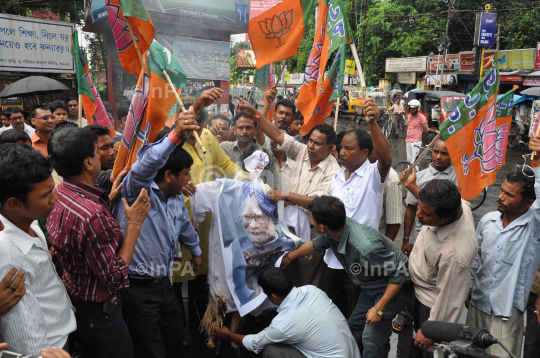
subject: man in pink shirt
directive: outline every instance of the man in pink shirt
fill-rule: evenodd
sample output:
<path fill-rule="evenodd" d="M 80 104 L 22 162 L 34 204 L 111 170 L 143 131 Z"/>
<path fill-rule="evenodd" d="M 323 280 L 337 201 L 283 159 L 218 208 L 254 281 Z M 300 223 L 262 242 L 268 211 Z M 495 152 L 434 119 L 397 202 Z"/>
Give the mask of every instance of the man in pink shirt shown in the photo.
<path fill-rule="evenodd" d="M 424 115 L 419 112 L 420 104 L 418 100 L 415 99 L 409 102 L 410 115 L 408 117 L 408 126 L 406 142 L 407 162 L 414 163 L 415 159 L 419 154 L 422 143 L 422 134 L 427 134 L 429 131 L 426 119 Z"/>

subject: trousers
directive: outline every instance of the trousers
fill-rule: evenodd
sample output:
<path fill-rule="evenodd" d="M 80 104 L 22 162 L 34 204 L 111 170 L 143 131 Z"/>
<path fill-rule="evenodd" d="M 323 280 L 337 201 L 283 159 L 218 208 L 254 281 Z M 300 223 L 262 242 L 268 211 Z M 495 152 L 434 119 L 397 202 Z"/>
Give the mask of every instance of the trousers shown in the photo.
<path fill-rule="evenodd" d="M 267 346 L 266 346 L 263 352 L 263 358 L 305 358 L 307 357 L 296 348 L 291 345 L 285 344 L 272 344 Z"/>
<path fill-rule="evenodd" d="M 329 268 L 323 259 L 323 266 L 321 280 L 321 290 L 325 292 L 346 318 L 350 316 L 355 306 L 360 294 L 361 288 L 354 284 L 344 269 L 335 269 Z"/>
<path fill-rule="evenodd" d="M 537 318 L 536 314 L 534 313 L 535 309 L 535 303 L 538 297 L 538 295 L 531 292 L 529 296 L 528 302 L 526 310 L 527 322 L 527 326 L 525 335 L 524 352 L 524 358 L 540 358 L 540 325 Z"/>
<path fill-rule="evenodd" d="M 136 280 L 130 276 L 130 287 L 125 289 L 122 295 L 124 300 L 123 312 L 126 323 L 133 341 L 135 358 L 164 358 L 183 357 L 184 325 L 184 319 L 180 304 L 174 292 L 172 284 L 168 276 L 158 279 Z"/>
<path fill-rule="evenodd" d="M 381 321 L 377 324 L 370 326 L 366 324 L 367 317 L 367 313 L 380 299 L 386 291 L 386 287 L 370 289 L 363 288 L 353 311 L 348 320 L 349 327 L 358 345 L 364 348 L 362 358 L 386 358 L 386 349 L 387 343 L 392 331 L 392 320 L 404 307 L 407 303 L 413 289 L 411 282 L 403 284 L 400 290 L 384 310 Z"/>
<path fill-rule="evenodd" d="M 421 303 L 414 295 L 411 295 L 411 299 L 414 303 L 413 315 L 414 319 L 414 326 L 415 332 L 419 332 L 418 331 L 423 323 L 429 320 L 431 308 Z M 427 356 L 426 352 L 421 348 L 414 345 L 415 340 L 413 337 L 409 351 L 409 357 L 414 358 L 422 358 Z"/>

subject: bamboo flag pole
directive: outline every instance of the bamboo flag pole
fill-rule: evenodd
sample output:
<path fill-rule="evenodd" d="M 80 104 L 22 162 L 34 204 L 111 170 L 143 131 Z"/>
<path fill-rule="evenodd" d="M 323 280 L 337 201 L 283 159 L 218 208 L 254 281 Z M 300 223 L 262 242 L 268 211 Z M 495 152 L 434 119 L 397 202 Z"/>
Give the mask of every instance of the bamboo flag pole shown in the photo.
<path fill-rule="evenodd" d="M 82 95 L 80 92 L 78 95 L 78 112 L 79 128 L 82 128 Z"/>
<path fill-rule="evenodd" d="M 356 47 L 354 43 L 350 44 L 351 51 L 353 55 L 355 61 L 359 76 L 361 86 L 364 98 L 365 100 L 367 97 L 367 90 L 363 73 L 363 71 L 357 52 Z"/>
<path fill-rule="evenodd" d="M 168 74 L 164 68 L 162 71 L 172 89 L 177 101 L 181 108 L 183 113 L 187 112 L 177 92 L 176 91 L 174 86 Z M 199 136 L 197 132 L 193 130 L 192 134 L 193 134 L 196 141 L 199 145 L 204 155 L 205 153 L 206 155 L 206 149 Z"/>
<path fill-rule="evenodd" d="M 128 28 L 138 56 L 141 63 L 141 67 L 144 68 L 144 63 L 143 58 L 135 38 L 131 25 L 129 21 L 127 21 Z M 173 84 L 165 70 L 162 70 L 169 84 L 172 88 L 178 102 L 182 110 L 185 114 L 186 111 L 181 100 L 178 95 Z M 192 132 L 204 155 L 207 152 L 197 132 Z"/>
<path fill-rule="evenodd" d="M 418 157 L 411 167 L 407 169 L 405 176 L 400 182 L 399 184 L 402 184 L 407 177 L 408 177 L 411 172 L 412 169 L 415 168 L 418 163 L 423 157 L 429 149 L 433 146 L 436 141 L 437 140 L 441 137 L 441 133 L 439 131 L 432 141 Z"/>
<path fill-rule="evenodd" d="M 337 132 L 337 123 L 338 119 L 339 109 L 340 98 L 338 97 L 336 101 L 335 117 L 334 124 L 334 131 Z"/>

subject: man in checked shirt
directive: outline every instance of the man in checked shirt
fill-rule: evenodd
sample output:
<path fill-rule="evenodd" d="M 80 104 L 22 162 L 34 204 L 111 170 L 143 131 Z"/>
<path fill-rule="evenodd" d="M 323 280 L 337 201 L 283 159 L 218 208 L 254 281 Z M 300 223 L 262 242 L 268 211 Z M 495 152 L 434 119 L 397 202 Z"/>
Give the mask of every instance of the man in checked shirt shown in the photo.
<path fill-rule="evenodd" d="M 129 208 L 126 202 L 122 200 L 129 223 L 125 236 L 109 208 L 109 193 L 98 187 L 96 181 L 100 173 L 101 165 L 97 144 L 97 137 L 93 132 L 80 128 L 64 128 L 55 133 L 48 142 L 48 150 L 54 169 L 65 179 L 55 190 L 58 200 L 46 222 L 51 244 L 57 252 L 64 271 L 62 280 L 76 310 L 75 316 L 77 323 L 75 338 L 80 344 L 82 357 L 99 358 L 133 357 L 133 345 L 126 325 L 122 316 L 122 303 L 118 291 L 129 285 L 128 276 L 128 268 L 133 255 L 137 238 L 150 207 L 149 195 L 145 189 L 141 190 L 136 201 Z"/>

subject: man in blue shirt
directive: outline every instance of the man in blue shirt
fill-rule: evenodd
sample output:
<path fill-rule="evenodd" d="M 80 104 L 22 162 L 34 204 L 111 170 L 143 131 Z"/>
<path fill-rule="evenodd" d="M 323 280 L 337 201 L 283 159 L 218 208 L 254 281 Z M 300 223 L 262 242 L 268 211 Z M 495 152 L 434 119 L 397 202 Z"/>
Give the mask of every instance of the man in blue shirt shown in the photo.
<path fill-rule="evenodd" d="M 226 326 L 215 330 L 214 335 L 220 339 L 232 341 L 255 353 L 259 353 L 264 350 L 263 357 L 270 358 L 303 358 L 307 357 L 320 358 L 360 358 L 360 353 L 344 316 L 323 291 L 311 285 L 307 285 L 299 288 L 295 287 L 287 273 L 279 268 L 271 267 L 261 273 L 258 277 L 258 283 L 271 302 L 278 306 L 278 314 L 272 321 L 270 326 L 257 334 L 243 335 L 232 333 Z"/>
<path fill-rule="evenodd" d="M 122 295 L 123 303 L 123 315 L 133 342 L 135 357 L 148 358 L 183 357 L 183 341 L 184 331 L 182 310 L 171 283 L 173 262 L 179 240 L 192 252 L 194 269 L 198 270 L 202 262 L 198 236 L 193 227 L 187 210 L 184 204 L 183 187 L 191 180 L 190 169 L 193 162 L 191 157 L 182 147 L 181 142 L 186 140 L 188 130 L 198 130 L 195 113 L 205 106 L 202 99 L 186 113 L 179 114 L 177 124 L 173 131 L 160 133 L 155 143 L 145 145 L 140 149 L 138 161 L 134 163 L 124 180 L 121 194 L 122 200 L 131 204 L 137 197 L 143 187 L 147 189 L 151 208 L 142 226 L 129 269 L 129 287 L 125 289 Z M 128 223 L 124 210 L 124 206 L 120 204 L 114 206 L 113 213 L 125 233 Z"/>
<path fill-rule="evenodd" d="M 521 357 L 524 326 L 524 312 L 540 261 L 540 203 L 536 200 L 540 193 L 540 155 L 536 155 L 534 159 L 535 169 L 518 166 L 515 171 L 508 174 L 501 187 L 498 199 L 498 212 L 487 213 L 480 221 L 477 227 L 478 254 L 471 270 L 471 287 L 467 304 L 468 308 L 467 325 L 486 329 L 513 352 L 516 357 Z M 510 357 L 499 345 L 493 345 L 485 351 L 493 356 Z M 530 149 L 540 154 L 540 137 L 532 137 L 530 143 Z"/>

